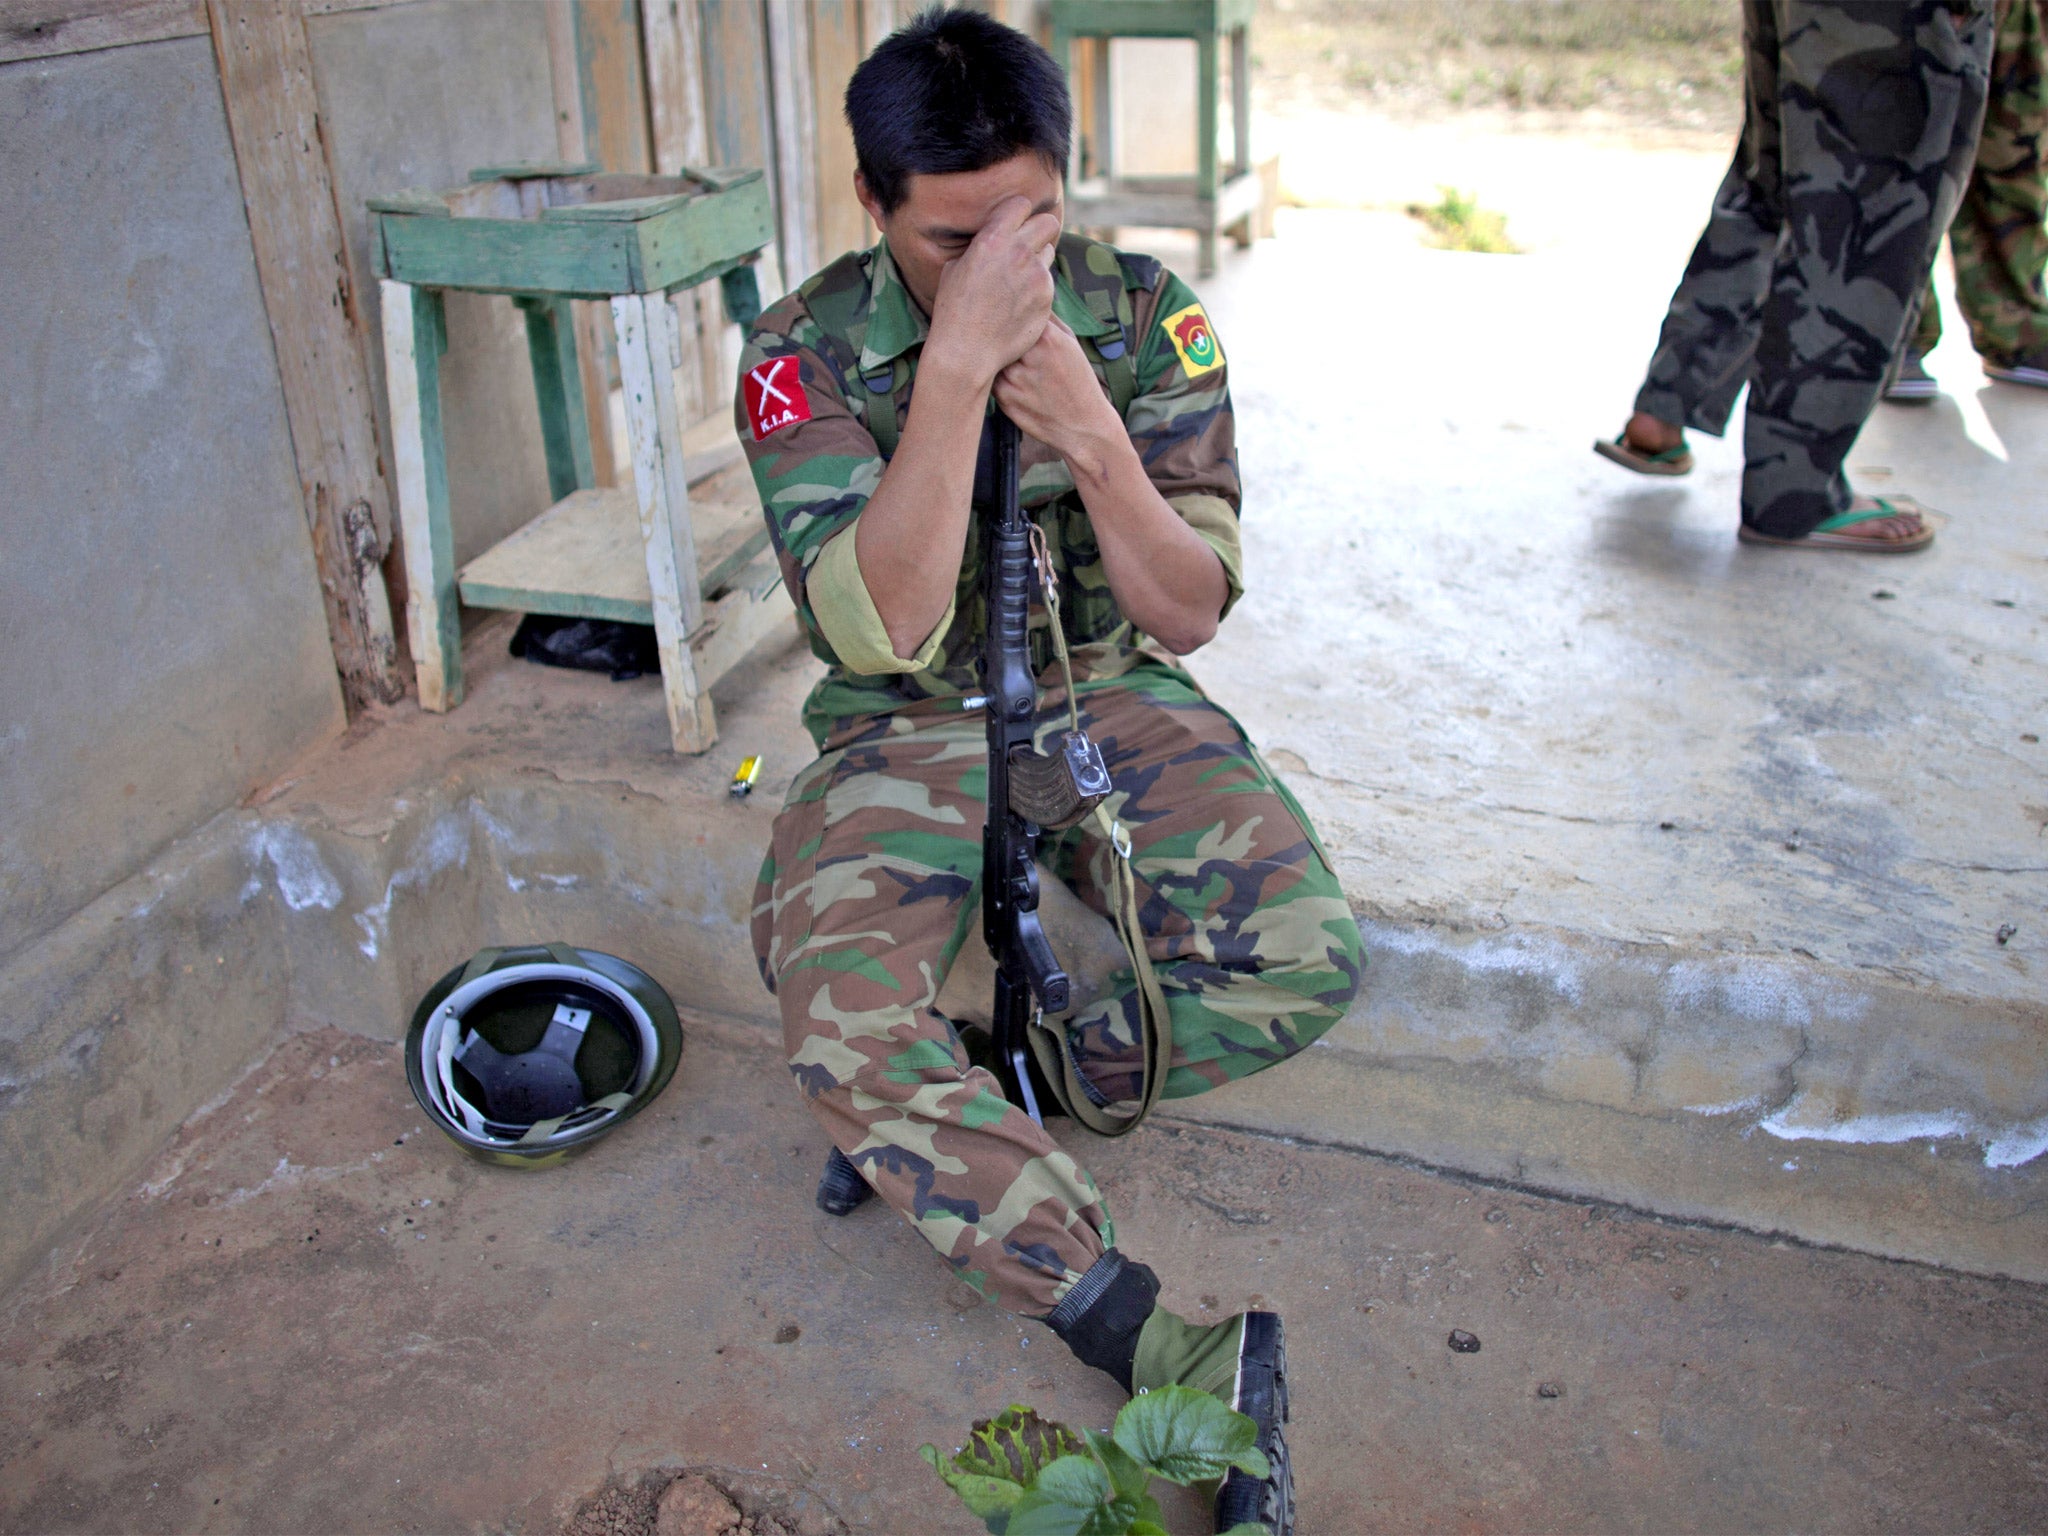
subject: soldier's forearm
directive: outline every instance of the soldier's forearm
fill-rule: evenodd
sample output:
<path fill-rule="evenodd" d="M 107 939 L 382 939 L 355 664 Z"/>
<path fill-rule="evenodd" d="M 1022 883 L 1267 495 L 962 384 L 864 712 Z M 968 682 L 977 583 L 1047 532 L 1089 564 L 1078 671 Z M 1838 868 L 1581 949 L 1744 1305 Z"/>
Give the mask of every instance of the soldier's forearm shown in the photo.
<path fill-rule="evenodd" d="M 1193 651 L 1213 637 L 1229 592 L 1228 580 L 1216 553 L 1165 500 L 1147 476 L 1133 444 L 1120 432 L 1071 455 L 1067 462 L 1101 548 L 1105 574 L 1122 613 L 1139 629 L 1178 655 Z"/>
<path fill-rule="evenodd" d="M 928 362 L 921 371 L 899 447 L 855 525 L 856 553 L 862 578 L 898 657 L 911 658 L 946 613 L 962 563 L 975 466 L 987 396 L 987 385 L 953 378 Z"/>

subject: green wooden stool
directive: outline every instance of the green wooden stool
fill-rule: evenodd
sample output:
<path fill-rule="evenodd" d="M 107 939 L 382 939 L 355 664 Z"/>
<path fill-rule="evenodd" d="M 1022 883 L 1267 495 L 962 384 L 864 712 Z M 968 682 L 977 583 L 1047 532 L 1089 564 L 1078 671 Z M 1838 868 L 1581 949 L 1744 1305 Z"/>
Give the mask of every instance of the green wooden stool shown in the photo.
<path fill-rule="evenodd" d="M 1067 202 L 1067 221 L 1081 227 L 1149 226 L 1192 229 L 1199 237 L 1198 275 L 1214 273 L 1217 234 L 1230 229 L 1241 246 L 1252 242 L 1261 201 L 1261 186 L 1250 157 L 1249 33 L 1255 0 L 1050 0 L 1052 56 L 1073 81 L 1072 42 L 1080 38 L 1187 38 L 1196 42 L 1198 62 L 1196 176 L 1115 178 L 1107 56 L 1095 82 L 1094 110 L 1096 142 L 1092 174 L 1083 180 L 1078 134 Z M 1230 49 L 1234 160 L 1228 177 L 1221 176 L 1216 145 L 1220 50 L 1226 40 Z"/>
<path fill-rule="evenodd" d="M 421 705 L 437 712 L 455 707 L 464 694 L 458 604 L 654 625 L 673 742 L 678 752 L 704 752 L 717 738 L 709 686 L 761 638 L 793 616 L 756 502 L 692 508 L 688 444 L 677 413 L 673 370 L 681 361 L 681 336 L 668 293 L 719 277 L 729 317 L 748 324 L 760 308 L 752 261 L 773 238 L 773 212 L 761 171 L 690 170 L 682 177 L 599 174 L 591 166 L 487 167 L 461 189 L 372 200 L 400 521 L 408 586 L 407 621 Z M 524 313 L 553 506 L 457 572 L 454 561 L 438 373 L 446 342 L 443 293 L 450 290 L 510 295 Z M 596 487 L 570 308 L 571 299 L 608 299 L 616 335 L 632 467 L 631 487 Z M 729 442 L 729 425 L 706 423 Z"/>

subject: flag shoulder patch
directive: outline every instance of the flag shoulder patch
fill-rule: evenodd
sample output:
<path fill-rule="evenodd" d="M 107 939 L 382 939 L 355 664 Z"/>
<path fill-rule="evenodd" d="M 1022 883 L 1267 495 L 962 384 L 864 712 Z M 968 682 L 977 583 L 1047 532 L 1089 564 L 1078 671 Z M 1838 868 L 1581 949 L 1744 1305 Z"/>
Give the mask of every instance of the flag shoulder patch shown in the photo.
<path fill-rule="evenodd" d="M 1199 378 L 1222 367 L 1224 360 L 1202 305 L 1196 302 L 1162 319 L 1159 323 L 1169 339 L 1189 378 Z"/>

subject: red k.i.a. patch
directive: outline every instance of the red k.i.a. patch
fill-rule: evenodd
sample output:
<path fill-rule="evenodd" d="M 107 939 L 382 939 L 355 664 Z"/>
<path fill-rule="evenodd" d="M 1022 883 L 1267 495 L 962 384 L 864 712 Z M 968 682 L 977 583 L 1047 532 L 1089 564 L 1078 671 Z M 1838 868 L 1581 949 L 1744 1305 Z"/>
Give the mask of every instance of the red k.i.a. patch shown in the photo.
<path fill-rule="evenodd" d="M 800 380 L 799 358 L 792 355 L 769 359 L 748 371 L 744 378 L 745 401 L 754 441 L 759 442 L 780 429 L 812 419 L 812 413 L 805 390 Z"/>

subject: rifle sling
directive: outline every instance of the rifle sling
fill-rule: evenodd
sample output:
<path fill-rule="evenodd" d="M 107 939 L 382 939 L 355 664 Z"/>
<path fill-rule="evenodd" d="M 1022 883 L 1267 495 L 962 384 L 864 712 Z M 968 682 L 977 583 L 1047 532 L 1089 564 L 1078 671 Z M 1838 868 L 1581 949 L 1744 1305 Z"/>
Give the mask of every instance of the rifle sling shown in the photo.
<path fill-rule="evenodd" d="M 1106 800 L 1096 803 L 1087 819 L 1107 844 L 1111 867 L 1110 916 L 1131 962 L 1138 991 L 1141 1056 L 1141 1088 L 1135 1112 L 1119 1115 L 1099 1106 L 1089 1095 L 1072 1058 L 1071 1044 L 1064 1025 L 1035 1013 L 1026 1036 L 1044 1078 L 1069 1116 L 1096 1134 L 1119 1137 L 1132 1131 L 1149 1115 L 1163 1093 L 1172 1055 L 1172 1019 L 1145 940 L 1128 834 L 1112 816 Z M 1042 526 L 1032 523 L 1034 552 L 1048 613 L 1050 633 L 1064 681 L 1071 730 L 1078 734 L 1083 730 L 1060 609 L 1059 586 Z"/>
<path fill-rule="evenodd" d="M 1108 843 L 1112 867 L 1111 917 L 1132 963 L 1138 991 L 1143 1084 L 1135 1111 L 1123 1115 L 1098 1107 L 1087 1091 L 1073 1061 L 1071 1045 L 1064 1024 L 1034 1016 L 1027 1038 L 1043 1076 L 1066 1112 L 1085 1128 L 1107 1137 L 1126 1135 L 1147 1117 L 1161 1097 L 1169 1071 L 1172 1052 L 1171 1018 L 1142 930 L 1135 878 L 1130 867 L 1130 841 L 1122 826 L 1111 817 L 1106 805 L 1098 805 L 1089 819 Z"/>

